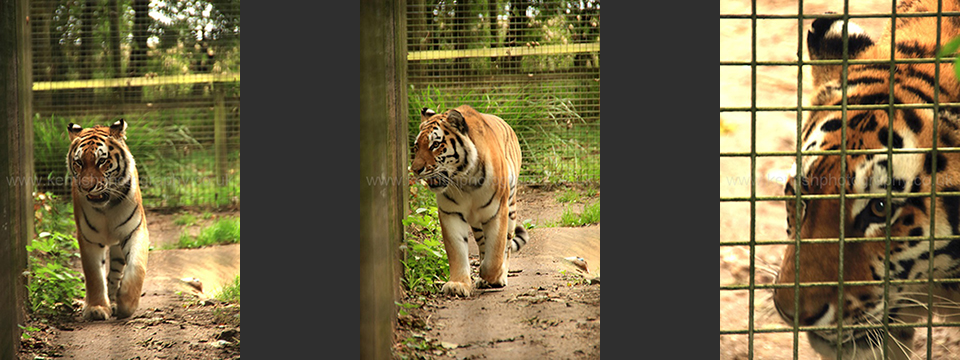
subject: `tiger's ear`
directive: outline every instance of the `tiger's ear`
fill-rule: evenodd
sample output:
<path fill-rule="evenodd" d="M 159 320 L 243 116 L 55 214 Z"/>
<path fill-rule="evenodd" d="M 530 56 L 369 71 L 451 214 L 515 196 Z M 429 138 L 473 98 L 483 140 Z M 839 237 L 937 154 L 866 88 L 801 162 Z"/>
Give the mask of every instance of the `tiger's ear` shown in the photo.
<path fill-rule="evenodd" d="M 83 130 L 81 126 L 77 124 L 71 123 L 69 123 L 67 127 L 69 140 L 72 142 L 75 138 L 77 138 L 82 130 Z"/>
<path fill-rule="evenodd" d="M 125 132 L 127 127 L 127 123 L 121 118 L 110 126 L 110 134 L 112 137 L 125 140 L 126 139 Z"/>
<path fill-rule="evenodd" d="M 843 21 L 839 16 L 835 18 L 819 18 L 813 22 L 807 36 L 808 54 L 811 60 L 834 60 L 843 58 Z M 875 44 L 873 40 L 856 24 L 852 22 L 847 22 L 847 41 L 848 59 L 856 59 L 865 50 Z M 814 86 L 818 87 L 831 81 L 840 81 L 841 65 L 815 65 L 811 67 L 814 80 Z"/>
<path fill-rule="evenodd" d="M 429 118 L 436 114 L 434 111 L 428 108 L 424 107 L 421 111 L 421 122 L 427 121 Z"/>
<path fill-rule="evenodd" d="M 445 121 L 452 125 L 459 133 L 464 134 L 468 133 L 468 127 L 464 117 L 458 110 L 451 109 L 447 113 Z"/>

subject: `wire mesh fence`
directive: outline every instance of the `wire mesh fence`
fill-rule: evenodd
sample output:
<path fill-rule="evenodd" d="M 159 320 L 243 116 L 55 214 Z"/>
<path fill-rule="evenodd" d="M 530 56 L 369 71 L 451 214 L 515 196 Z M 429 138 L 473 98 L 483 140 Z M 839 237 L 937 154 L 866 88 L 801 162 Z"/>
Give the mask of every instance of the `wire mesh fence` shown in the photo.
<path fill-rule="evenodd" d="M 127 143 L 137 162 L 144 203 L 147 207 L 210 206 L 239 205 L 240 170 L 240 0 L 199 0 L 177 1 L 149 0 L 33 0 L 30 5 L 30 19 L 33 66 L 33 97 L 36 177 L 38 190 L 64 194 L 69 193 L 65 156 L 69 143 L 66 131 L 68 122 L 87 127 L 110 124 L 121 118 L 128 122 Z"/>
<path fill-rule="evenodd" d="M 410 145 L 418 132 L 421 110 L 424 106 L 440 112 L 466 103 L 481 112 L 498 115 L 510 124 L 518 134 L 524 156 L 520 181 L 531 183 L 591 182 L 600 180 L 600 0 L 576 1 L 469 1 L 407 0 L 408 91 L 410 112 Z"/>
<path fill-rule="evenodd" d="M 820 354 L 839 349 L 839 354 L 823 358 L 902 358 L 955 358 L 960 345 L 956 338 L 958 323 L 934 315 L 931 305 L 944 304 L 934 288 L 956 289 L 950 270 L 935 274 L 933 262 L 924 262 L 918 275 L 905 280 L 898 275 L 908 259 L 896 254 L 909 247 L 918 252 L 917 262 L 924 260 L 923 251 L 936 254 L 950 253 L 942 246 L 953 246 L 959 237 L 942 234 L 944 223 L 956 221 L 956 213 L 942 214 L 943 218 L 922 223 L 906 236 L 891 234 L 896 216 L 891 210 L 876 223 L 883 229 L 879 236 L 862 237 L 845 226 L 845 207 L 838 206 L 839 225 L 831 224 L 840 237 L 808 239 L 810 234 L 786 234 L 787 205 L 797 216 L 795 221 L 801 224 L 810 203 L 838 199 L 840 204 L 858 202 L 877 204 L 873 199 L 899 203 L 906 197 L 944 203 L 957 198 L 956 188 L 945 187 L 952 179 L 939 171 L 928 171 L 930 191 L 893 192 L 892 188 L 869 194 L 847 189 L 846 162 L 863 156 L 889 159 L 891 164 L 913 155 L 945 162 L 946 155 L 958 151 L 940 132 L 941 110 L 956 105 L 933 100 L 926 104 L 906 103 L 896 99 L 904 75 L 915 69 L 930 70 L 930 84 L 938 84 L 954 70 L 933 65 L 904 67 L 895 64 L 951 63 L 953 58 L 935 59 L 935 51 L 905 56 L 897 37 L 910 38 L 918 29 L 902 30 L 903 24 L 893 25 L 898 18 L 929 18 L 930 43 L 947 43 L 951 38 L 939 39 L 940 25 L 957 20 L 958 11 L 936 11 L 952 1 L 925 1 L 923 10 L 898 11 L 896 0 L 845 1 L 806 1 L 795 3 L 755 0 L 721 1 L 720 112 L 721 225 L 720 230 L 720 348 L 721 358 L 819 359 L 810 342 L 818 342 Z M 861 114 L 883 113 L 892 118 L 923 114 L 933 120 L 932 146 L 897 146 L 892 125 L 876 133 L 884 147 L 868 150 L 853 143 L 827 150 L 806 148 L 804 126 L 812 112 L 835 109 L 842 140 L 852 131 L 865 129 L 850 124 Z M 772 302 L 773 289 L 794 289 L 790 294 L 811 294 L 800 289 L 832 288 L 838 292 L 834 300 L 841 304 L 846 294 L 862 294 L 863 289 L 879 289 L 883 295 L 878 300 L 880 315 L 870 321 L 850 322 L 850 313 L 857 311 L 850 303 L 834 308 L 841 319 L 846 310 L 848 319 L 841 323 L 828 316 L 815 323 L 800 320 L 782 321 Z M 878 60 L 811 60 L 807 46 L 815 19 L 846 17 L 859 26 L 846 28 L 844 51 L 849 58 L 849 33 L 861 29 L 876 41 L 888 41 L 886 49 L 898 49 L 899 55 L 888 53 Z M 812 67 L 836 64 L 838 74 L 848 74 L 851 68 L 860 64 L 886 70 L 875 77 L 889 80 L 890 88 L 878 90 L 883 101 L 870 105 L 848 104 L 846 91 L 837 106 L 810 106 L 823 92 L 812 83 Z M 838 160 L 839 194 L 810 194 L 796 186 L 796 194 L 784 194 L 784 185 L 794 184 L 792 163 L 803 164 L 804 159 L 832 157 Z M 801 259 L 802 250 L 823 249 L 825 243 L 837 246 L 833 253 L 785 270 L 811 272 L 814 267 L 836 269 L 835 277 L 811 283 L 793 279 L 782 284 L 776 280 L 784 257 Z M 885 276 L 871 279 L 851 278 L 846 270 L 866 266 L 856 253 L 868 247 L 885 249 L 880 268 Z M 796 311 L 812 300 L 796 296 L 778 311 Z M 903 296 L 890 296 L 910 285 L 917 285 L 910 304 L 904 304 Z M 892 164 L 876 180 L 895 185 Z M 825 341 L 834 333 L 849 334 L 841 344 Z M 906 321 L 890 315 L 915 310 L 918 314 Z M 884 338 L 883 334 L 911 333 L 906 343 L 898 343 L 897 335 Z M 939 87 L 933 86 L 932 98 L 942 100 Z M 851 352 L 859 341 L 861 353 Z M 784 252 L 787 247 L 798 249 L 796 253 Z M 842 92 L 854 88 L 840 85 Z M 942 211 L 933 206 L 924 211 Z M 802 165 L 794 171 L 804 174 Z M 841 82 L 853 86 L 842 76 Z M 808 330 L 820 334 L 807 336 Z"/>

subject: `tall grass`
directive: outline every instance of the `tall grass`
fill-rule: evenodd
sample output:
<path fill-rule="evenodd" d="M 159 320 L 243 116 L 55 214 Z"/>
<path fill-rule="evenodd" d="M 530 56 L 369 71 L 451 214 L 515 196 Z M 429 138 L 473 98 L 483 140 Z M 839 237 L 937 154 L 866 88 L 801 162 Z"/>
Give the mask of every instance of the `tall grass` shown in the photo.
<path fill-rule="evenodd" d="M 177 113 L 153 112 L 146 114 L 124 117 L 128 124 L 126 141 L 137 163 L 144 203 L 151 207 L 161 206 L 168 207 L 199 205 L 218 205 L 230 203 L 233 197 L 239 197 L 239 167 L 231 169 L 226 183 L 216 181 L 214 172 L 215 162 L 213 146 L 203 144 L 187 125 L 177 124 L 175 120 L 184 114 Z M 65 158 L 69 143 L 66 127 L 70 123 L 76 123 L 86 128 L 96 125 L 110 125 L 118 119 L 95 116 L 69 118 L 54 116 L 43 118 L 37 115 L 34 121 L 34 145 L 35 171 L 41 191 L 51 191 L 62 195 L 68 193 L 68 182 Z M 228 163 L 239 164 L 239 149 L 228 155 Z"/>
<path fill-rule="evenodd" d="M 409 144 L 413 143 L 419 131 L 420 110 L 425 107 L 441 112 L 466 103 L 481 112 L 497 115 L 504 119 L 517 133 L 523 154 L 523 163 L 521 178 L 522 182 L 551 183 L 599 181 L 600 127 L 599 119 L 589 119 L 585 114 L 587 110 L 578 108 L 576 104 L 593 101 L 599 92 L 599 85 L 588 84 L 584 91 L 570 91 L 568 83 L 546 84 L 511 83 L 489 88 L 472 88 L 465 90 L 460 88 L 429 86 L 422 88 L 411 86 L 409 93 Z M 590 116 L 598 116 L 594 111 Z"/>

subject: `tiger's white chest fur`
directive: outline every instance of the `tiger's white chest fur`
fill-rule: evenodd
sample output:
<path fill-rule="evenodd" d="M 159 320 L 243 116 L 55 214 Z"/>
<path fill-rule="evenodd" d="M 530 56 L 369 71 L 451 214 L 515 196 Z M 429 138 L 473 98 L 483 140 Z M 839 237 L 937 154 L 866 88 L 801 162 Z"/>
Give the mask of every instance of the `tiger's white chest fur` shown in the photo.
<path fill-rule="evenodd" d="M 139 205 L 133 198 L 133 193 L 138 185 L 134 178 L 129 190 L 123 199 L 114 204 L 109 204 L 104 207 L 96 207 L 81 198 L 80 203 L 84 211 L 79 214 L 79 221 L 77 225 L 87 241 L 108 246 L 119 244 L 126 239 L 141 225 L 142 217 Z"/>

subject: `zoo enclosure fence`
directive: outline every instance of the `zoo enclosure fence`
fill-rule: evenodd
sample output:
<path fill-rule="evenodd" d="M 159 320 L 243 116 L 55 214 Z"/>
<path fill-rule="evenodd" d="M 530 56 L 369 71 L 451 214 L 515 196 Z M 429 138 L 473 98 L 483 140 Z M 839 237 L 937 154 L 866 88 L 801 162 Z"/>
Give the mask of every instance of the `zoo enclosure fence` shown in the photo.
<path fill-rule="evenodd" d="M 136 0 L 32 0 L 30 6 L 35 154 L 35 179 L 38 190 L 63 195 L 70 193 L 65 158 L 69 143 L 66 132 L 67 123 L 77 123 L 86 128 L 96 125 L 108 125 L 123 117 L 128 124 L 127 143 L 137 162 L 145 206 L 152 207 L 201 206 L 206 207 L 239 206 L 240 180 L 240 0 L 200 0 L 178 1 Z"/>
<path fill-rule="evenodd" d="M 408 97 L 410 126 L 408 144 L 412 146 L 420 120 L 420 109 L 426 107 L 441 112 L 466 103 L 481 112 L 499 116 L 512 126 L 519 137 L 523 158 L 520 180 L 527 183 L 600 182 L 600 1 L 529 0 L 517 1 L 490 0 L 471 1 L 407 0 Z"/>
<path fill-rule="evenodd" d="M 720 152 L 721 164 L 727 159 L 745 159 L 750 161 L 749 196 L 720 196 L 721 208 L 726 204 L 745 203 L 749 205 L 750 226 L 748 238 L 735 241 L 720 241 L 721 249 L 735 247 L 745 249 L 749 257 L 749 275 L 746 283 L 721 283 L 721 310 L 724 305 L 724 293 L 748 292 L 747 327 L 724 328 L 722 320 L 720 332 L 722 345 L 724 337 L 745 337 L 748 358 L 756 358 L 757 335 L 791 332 L 793 337 L 792 357 L 798 359 L 800 342 L 799 333 L 814 328 L 797 324 L 760 327 L 755 315 L 765 297 L 757 295 L 779 287 L 838 286 L 858 284 L 840 279 L 834 282 L 812 284 L 800 283 L 779 285 L 759 283 L 757 257 L 759 247 L 779 245 L 797 245 L 802 252 L 802 244 L 818 242 L 850 243 L 873 241 L 883 242 L 888 246 L 892 242 L 909 240 L 890 236 L 889 232 L 883 238 L 845 238 L 841 229 L 840 238 L 830 239 L 801 240 L 798 231 L 795 238 L 771 240 L 757 238 L 757 204 L 761 202 L 785 202 L 800 212 L 801 199 L 826 198 L 822 196 L 803 195 L 798 190 L 796 196 L 758 195 L 757 163 L 759 159 L 783 157 L 800 163 L 803 156 L 820 155 L 840 155 L 841 159 L 852 153 L 845 150 L 808 152 L 801 149 L 801 128 L 808 112 L 819 108 L 806 105 L 802 93 L 813 89 L 805 72 L 814 64 L 841 64 L 845 71 L 849 63 L 842 61 L 809 61 L 801 57 L 792 61 L 768 60 L 758 56 L 758 22 L 790 21 L 797 25 L 795 54 L 805 54 L 805 34 L 814 18 L 844 16 L 854 20 L 880 19 L 889 24 L 899 15 L 895 14 L 896 1 L 885 2 L 888 7 L 866 11 L 850 11 L 848 3 L 839 4 L 835 16 L 811 12 L 800 1 L 795 12 L 788 14 L 758 11 L 758 0 L 752 0 L 749 13 L 725 13 L 721 10 L 721 27 L 738 25 L 749 33 L 750 59 L 725 59 L 721 54 L 720 69 L 750 67 L 750 106 L 720 107 L 722 129 L 725 115 L 749 113 L 750 151 Z M 758 99 L 764 96 L 758 92 L 758 70 L 766 67 L 793 67 L 796 72 L 796 106 L 758 106 Z M 758 151 L 758 114 L 778 112 L 795 115 L 795 151 Z M 930 309 L 927 322 L 914 326 L 926 334 L 926 358 L 933 358 L 932 328 L 959 327 L 959 323 L 936 321 Z M 906 150 L 881 150 L 889 156 L 901 153 L 932 153 L 934 158 L 938 152 L 958 152 L 960 148 L 936 147 L 932 149 Z M 957 236 L 940 237 L 931 235 L 922 240 L 930 242 L 932 252 L 933 240 L 957 240 Z M 942 106 L 956 106 L 960 104 L 935 104 L 931 106 L 906 105 L 921 108 L 933 108 L 934 113 Z M 958 196 L 957 193 L 938 192 L 921 195 L 931 197 Z M 881 283 L 886 287 L 904 282 L 885 279 Z M 953 61 L 953 58 L 931 59 L 918 60 L 924 62 Z M 926 284 L 935 280 L 925 278 L 907 282 Z M 889 112 L 904 105 L 883 105 Z M 958 16 L 960 13 L 942 13 L 941 16 Z M 885 323 L 877 326 L 884 328 L 898 326 Z M 888 60 L 873 62 L 886 65 L 892 63 Z M 842 194 L 831 198 L 852 198 Z M 891 194 L 889 189 L 885 196 L 889 202 Z M 870 33 L 875 40 L 880 33 Z M 721 46 L 735 46 L 721 42 Z M 937 284 L 951 282 L 937 280 Z M 942 44 L 952 39 L 942 39 Z M 778 44 L 768 44 L 764 46 L 778 46 Z M 934 139 L 938 129 L 934 127 Z"/>

